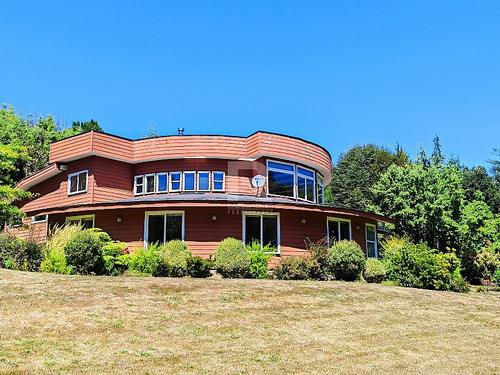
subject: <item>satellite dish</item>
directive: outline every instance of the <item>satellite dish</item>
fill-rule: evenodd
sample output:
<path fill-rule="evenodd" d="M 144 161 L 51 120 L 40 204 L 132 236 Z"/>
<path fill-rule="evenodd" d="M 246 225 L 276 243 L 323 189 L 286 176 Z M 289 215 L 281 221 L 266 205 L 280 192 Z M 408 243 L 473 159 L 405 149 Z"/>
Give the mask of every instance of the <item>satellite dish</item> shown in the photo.
<path fill-rule="evenodd" d="M 265 177 L 261 175 L 257 175 L 252 178 L 252 186 L 256 188 L 260 188 L 264 186 L 265 182 Z"/>

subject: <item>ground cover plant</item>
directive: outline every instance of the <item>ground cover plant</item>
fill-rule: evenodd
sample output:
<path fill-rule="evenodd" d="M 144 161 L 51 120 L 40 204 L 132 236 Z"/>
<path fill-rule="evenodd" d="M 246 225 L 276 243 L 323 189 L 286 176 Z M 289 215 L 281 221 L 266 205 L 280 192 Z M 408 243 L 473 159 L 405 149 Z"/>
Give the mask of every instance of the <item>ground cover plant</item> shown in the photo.
<path fill-rule="evenodd" d="M 105 373 L 144 374 L 148 373 L 231 374 L 335 373 L 354 374 L 495 374 L 500 372 L 500 346 L 496 345 L 500 332 L 500 294 L 491 292 L 465 294 L 372 284 L 335 281 L 306 281 L 296 282 L 273 280 L 120 277 L 116 278 L 22 272 L 0 269 L 0 373 Z"/>

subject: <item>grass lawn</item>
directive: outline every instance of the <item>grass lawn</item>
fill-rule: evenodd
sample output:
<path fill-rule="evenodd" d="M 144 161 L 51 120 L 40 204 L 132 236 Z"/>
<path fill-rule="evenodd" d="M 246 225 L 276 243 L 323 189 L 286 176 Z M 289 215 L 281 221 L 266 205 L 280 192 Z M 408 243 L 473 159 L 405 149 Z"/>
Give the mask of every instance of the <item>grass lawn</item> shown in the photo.
<path fill-rule="evenodd" d="M 500 374 L 500 293 L 473 293 L 469 295 L 356 283 L 332 282 L 291 282 L 267 280 L 176 279 L 125 277 L 87 277 L 18 272 L 1 269 L 0 277 L 0 373 L 131 373 L 138 374 L 159 373 L 270 374 L 299 373 L 384 374 Z"/>

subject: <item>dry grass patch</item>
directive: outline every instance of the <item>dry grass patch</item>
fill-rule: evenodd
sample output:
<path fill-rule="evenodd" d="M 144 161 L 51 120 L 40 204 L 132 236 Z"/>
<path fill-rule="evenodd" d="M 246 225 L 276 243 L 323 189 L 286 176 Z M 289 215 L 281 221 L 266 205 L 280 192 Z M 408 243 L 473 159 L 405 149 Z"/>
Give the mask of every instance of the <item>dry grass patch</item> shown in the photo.
<path fill-rule="evenodd" d="M 13 373 L 212 373 L 216 374 L 255 373 L 281 374 L 285 373 L 398 374 L 434 373 L 439 374 L 500 374 L 500 293 L 466 295 L 454 293 L 400 288 L 369 284 L 334 282 L 298 282 L 263 280 L 179 279 L 123 277 L 91 277 L 28 273 L 0 269 L 0 372 Z"/>

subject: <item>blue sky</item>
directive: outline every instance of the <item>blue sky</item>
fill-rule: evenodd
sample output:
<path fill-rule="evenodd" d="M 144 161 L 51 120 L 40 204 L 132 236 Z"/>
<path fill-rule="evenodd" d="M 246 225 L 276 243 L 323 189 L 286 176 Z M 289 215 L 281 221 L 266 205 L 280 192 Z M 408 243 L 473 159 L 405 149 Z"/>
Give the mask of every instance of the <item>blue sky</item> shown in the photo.
<path fill-rule="evenodd" d="M 260 129 L 297 136 L 321 144 L 330 151 L 335 161 L 339 153 L 353 145 L 371 142 L 393 148 L 398 143 L 414 157 L 421 143 L 431 153 L 433 136 L 439 133 L 445 154 L 458 154 L 465 165 L 486 165 L 493 148 L 500 148 L 500 1 L 488 1 L 154 1 L 18 2 L 1 0 L 0 102 L 12 105 L 24 114 L 53 115 L 61 124 L 96 119 L 106 132 L 139 139 L 153 124 L 161 135 L 173 134 L 182 125 L 188 134 L 225 134 L 246 136 Z"/>

